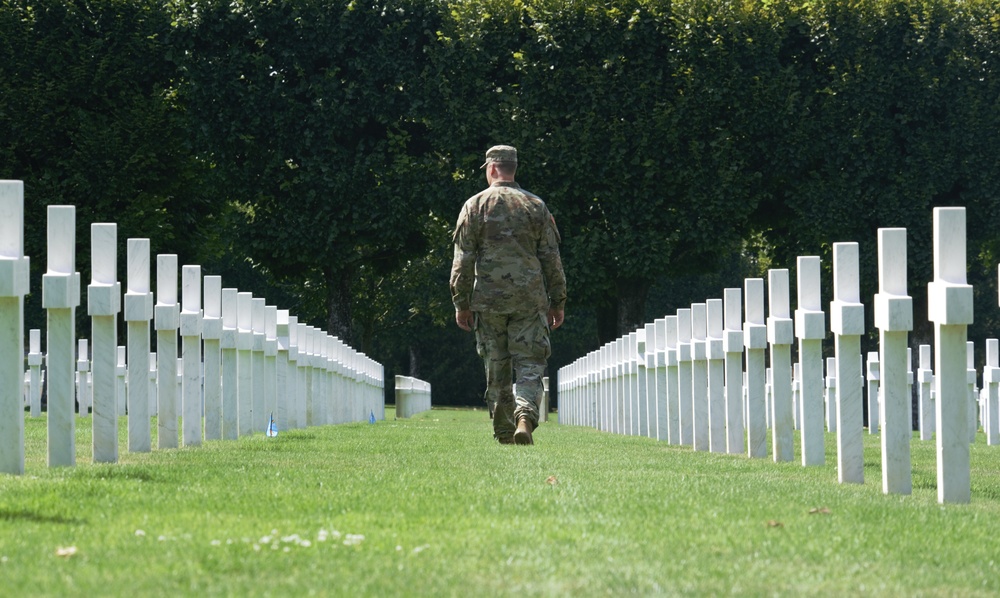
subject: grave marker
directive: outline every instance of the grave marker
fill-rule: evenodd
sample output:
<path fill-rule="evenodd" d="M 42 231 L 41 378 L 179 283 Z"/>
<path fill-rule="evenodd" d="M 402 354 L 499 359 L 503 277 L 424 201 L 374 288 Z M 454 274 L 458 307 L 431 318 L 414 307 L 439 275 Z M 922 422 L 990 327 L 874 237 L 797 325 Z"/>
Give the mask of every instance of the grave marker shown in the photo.
<path fill-rule="evenodd" d="M 881 440 L 883 493 L 908 494 L 912 493 L 910 442 L 912 434 L 910 396 L 907 383 L 907 355 L 908 333 L 913 327 L 912 299 L 907 295 L 907 230 L 899 228 L 890 229 L 883 228 L 878 231 L 879 292 L 875 297 L 875 323 L 880 335 L 878 360 L 880 364 L 882 429 Z"/>
<path fill-rule="evenodd" d="M 864 306 L 860 303 L 859 280 L 859 252 L 857 243 L 835 243 L 833 252 L 834 298 L 831 304 L 831 329 L 835 337 L 837 417 L 838 478 L 841 483 L 863 483 L 863 428 L 860 359 L 860 337 L 864 332 Z"/>
<path fill-rule="evenodd" d="M 748 456 L 752 458 L 762 458 L 767 456 L 766 414 L 766 383 L 765 352 L 767 348 L 767 329 L 764 316 L 764 279 L 745 279 L 745 300 L 744 345 L 746 349 L 747 427 Z"/>
<path fill-rule="evenodd" d="M 182 382 L 181 391 L 182 437 L 184 446 L 199 446 L 202 440 L 202 380 L 201 337 L 203 330 L 201 267 L 196 265 L 184 265 L 181 270 L 182 294 L 182 310 L 179 315 L 180 333 L 182 340 Z"/>
<path fill-rule="evenodd" d="M 768 342 L 770 347 L 772 378 L 772 447 L 774 462 L 791 461 L 793 457 L 793 438 L 794 434 L 793 409 L 791 394 L 791 345 L 793 341 L 793 323 L 790 317 L 789 296 L 789 272 L 784 269 L 769 270 L 768 288 L 769 314 L 767 321 Z"/>
<path fill-rule="evenodd" d="M 742 293 L 740 288 L 725 288 L 724 293 L 724 321 L 723 342 L 725 377 L 725 420 L 727 453 L 738 454 L 743 451 L 744 443 L 743 395 L 743 374 L 742 365 L 743 343 L 742 320 Z"/>
<path fill-rule="evenodd" d="M 173 254 L 159 254 L 157 258 L 157 299 L 154 311 L 154 325 L 157 341 L 156 352 L 157 388 L 157 446 L 162 449 L 178 447 L 178 365 L 178 330 L 180 322 L 180 313 L 177 294 L 178 284 L 177 278 L 178 270 L 177 256 Z"/>
<path fill-rule="evenodd" d="M 75 310 L 80 302 L 80 276 L 75 270 L 75 206 L 48 206 L 48 270 L 43 276 L 43 306 L 47 311 L 47 362 L 48 460 L 49 466 L 75 466 L 74 354 L 75 350 Z M 10 378 L 20 384 L 21 378 L 19 374 Z M 22 352 L 19 346 L 15 353 L 19 359 Z M 20 406 L 20 390 L 16 395 Z M 14 338 L 21 339 L 23 335 L 19 334 Z"/>
<path fill-rule="evenodd" d="M 825 315 L 821 308 L 821 259 L 816 256 L 804 256 L 797 259 L 797 309 L 795 313 L 795 334 L 799 341 L 800 423 L 800 435 L 803 466 L 823 465 L 825 461 L 823 420 L 824 389 L 823 370 L 822 342 L 826 335 Z"/>
<path fill-rule="evenodd" d="M 964 208 L 935 208 L 933 214 L 934 281 L 928 284 L 928 315 L 935 326 L 934 369 L 934 387 L 936 399 L 936 439 L 938 502 L 968 503 L 971 496 L 966 352 L 967 326 L 973 322 L 973 288 L 966 283 L 966 217 Z"/>
<path fill-rule="evenodd" d="M 24 255 L 24 202 L 23 181 L 0 181 L 0 472 L 20 475 L 24 473 L 24 426 L 22 389 L 23 379 L 23 350 L 24 328 L 23 299 L 29 291 L 29 258 Z M 41 358 L 30 355 L 40 355 L 40 349 L 29 352 L 29 364 L 33 378 L 40 375 Z M 31 412 L 35 417 L 35 401 L 32 393 Z M 72 263 L 64 275 L 72 278 Z M 50 273 L 57 275 L 64 273 L 50 268 Z M 72 303 L 70 296 L 65 303 Z M 43 297 L 45 289 L 43 278 Z"/>

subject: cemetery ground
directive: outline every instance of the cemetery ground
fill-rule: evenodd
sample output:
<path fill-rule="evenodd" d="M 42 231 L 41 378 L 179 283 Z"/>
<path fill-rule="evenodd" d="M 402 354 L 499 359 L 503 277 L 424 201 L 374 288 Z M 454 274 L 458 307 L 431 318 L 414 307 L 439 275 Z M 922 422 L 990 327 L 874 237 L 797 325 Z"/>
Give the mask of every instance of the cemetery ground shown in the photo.
<path fill-rule="evenodd" d="M 434 410 L 397 421 L 389 408 L 386 421 L 307 428 L 268 438 L 259 433 L 230 442 L 212 441 L 196 447 L 133 454 L 122 449 L 119 464 L 90 463 L 90 418 L 77 418 L 77 467 L 47 468 L 44 418 L 26 418 L 26 474 L 0 477 L 0 574 L 7 596 L 132 595 L 620 595 L 846 595 L 971 596 L 1000 594 L 1000 451 L 979 436 L 972 448 L 972 503 L 965 505 L 937 504 L 934 442 L 912 441 L 914 491 L 911 496 L 885 496 L 881 492 L 879 437 L 865 433 L 865 484 L 837 484 L 835 435 L 826 434 L 826 465 L 817 467 L 697 451 L 645 438 L 611 435 L 588 428 L 542 424 L 534 446 L 500 446 L 491 439 L 488 417 L 483 410 Z M 120 419 L 121 447 L 126 446 L 126 419 Z"/>

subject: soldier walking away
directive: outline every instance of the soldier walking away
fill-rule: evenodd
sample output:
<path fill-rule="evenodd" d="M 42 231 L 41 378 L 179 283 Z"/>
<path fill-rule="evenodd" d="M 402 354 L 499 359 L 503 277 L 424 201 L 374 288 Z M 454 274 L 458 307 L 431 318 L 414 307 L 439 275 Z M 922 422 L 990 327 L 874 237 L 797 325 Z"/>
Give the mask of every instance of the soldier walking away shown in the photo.
<path fill-rule="evenodd" d="M 533 444 L 532 434 L 538 423 L 543 389 L 542 379 L 550 351 L 549 333 L 563 323 L 566 297 L 566 283 L 558 247 L 560 239 L 554 219 L 543 201 L 516 184 L 517 152 L 513 146 L 498 145 L 488 149 L 484 166 L 489 187 L 466 201 L 459 216 L 453 238 L 454 254 L 450 285 L 458 326 L 467 331 L 475 331 L 478 353 L 484 361 L 487 380 L 486 402 L 493 420 L 494 436 L 501 444 Z"/>

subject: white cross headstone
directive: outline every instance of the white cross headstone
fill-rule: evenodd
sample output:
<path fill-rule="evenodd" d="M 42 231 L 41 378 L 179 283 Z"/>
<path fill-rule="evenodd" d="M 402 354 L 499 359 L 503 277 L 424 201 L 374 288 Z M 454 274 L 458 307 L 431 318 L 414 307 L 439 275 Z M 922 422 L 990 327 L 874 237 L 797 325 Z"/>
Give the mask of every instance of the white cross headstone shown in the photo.
<path fill-rule="evenodd" d="M 864 331 L 864 306 L 860 303 L 859 276 L 859 249 L 857 243 L 835 243 L 833 250 L 834 298 L 831 304 L 831 329 L 835 337 L 837 417 L 838 476 L 840 483 L 864 483 L 863 441 L 863 415 L 862 411 L 860 338 Z"/>
<path fill-rule="evenodd" d="M 770 348 L 772 379 L 772 445 L 773 457 L 776 462 L 790 461 L 794 458 L 793 450 L 794 425 L 791 392 L 792 379 L 791 372 L 791 347 L 794 337 L 789 302 L 789 271 L 784 269 L 769 270 L 768 287 L 769 313 L 767 320 L 768 341 Z"/>
<path fill-rule="evenodd" d="M 623 344 L 626 379 L 625 383 L 628 391 L 626 430 L 625 433 L 629 435 L 638 435 L 641 422 L 639 414 L 643 407 L 642 402 L 640 380 L 644 378 L 644 363 L 640 371 L 640 363 L 638 358 L 639 332 L 633 331 L 625 337 Z"/>
<path fill-rule="evenodd" d="M 746 410 L 748 455 L 752 458 L 767 457 L 767 429 L 765 352 L 767 348 L 767 331 L 764 314 L 764 279 L 745 279 L 745 294 L 744 346 L 746 350 L 747 406 Z"/>
<path fill-rule="evenodd" d="M 968 503 L 971 497 L 967 375 L 966 358 L 967 326 L 973 322 L 973 289 L 966 282 L 966 217 L 964 208 L 934 208 L 933 219 L 934 280 L 928 286 L 928 317 L 935 324 L 934 371 L 934 387 L 936 399 L 936 438 L 938 502 L 943 503 Z"/>
<path fill-rule="evenodd" d="M 118 462 L 118 419 L 119 409 L 117 397 L 117 315 L 121 310 L 121 287 L 117 279 L 117 225 L 94 223 L 91 227 L 91 260 L 92 278 L 88 290 L 88 312 L 92 320 L 93 402 L 93 461 L 98 462 Z"/>
<path fill-rule="evenodd" d="M 253 297 L 251 305 L 251 323 L 253 343 L 252 350 L 252 366 L 254 374 L 254 381 L 252 393 L 252 414 L 253 430 L 262 432 L 267 424 L 268 413 L 266 409 L 268 380 L 265 365 L 266 314 L 266 302 L 264 298 Z"/>
<path fill-rule="evenodd" d="M 883 493 L 910 494 L 912 490 L 910 444 L 912 433 L 911 401 L 907 381 L 908 364 L 907 355 L 908 333 L 913 327 L 912 299 L 907 295 L 907 230 L 899 228 L 890 229 L 883 228 L 878 231 L 879 292 L 875 297 L 875 326 L 880 330 L 879 357 L 881 380 L 881 395 L 882 431 L 881 436 Z"/>
<path fill-rule="evenodd" d="M 31 417 L 39 417 L 41 414 L 41 367 L 43 363 L 43 355 L 41 351 L 41 333 L 40 329 L 33 329 L 29 331 L 29 347 L 28 360 L 30 380 L 29 401 L 29 412 Z"/>
<path fill-rule="evenodd" d="M 292 399 L 293 392 L 290 383 L 293 377 L 289 376 L 291 359 L 290 315 L 288 310 L 276 310 L 275 330 L 277 347 L 276 362 L 276 388 L 277 392 L 275 418 L 279 430 L 293 429 L 291 423 L 294 419 L 294 407 Z"/>
<path fill-rule="evenodd" d="M 0 181 L 0 386 L 0 469 L 1 473 L 24 474 L 24 425 L 22 391 L 23 369 L 23 349 L 24 331 L 23 298 L 29 291 L 29 258 L 24 255 L 24 202 L 23 181 Z M 34 376 L 39 374 L 41 358 L 32 358 L 29 353 L 29 365 Z M 32 416 L 36 416 L 32 394 Z M 72 277 L 72 267 L 66 272 Z M 40 354 L 40 349 L 33 354 Z"/>
<path fill-rule="evenodd" d="M 119 417 L 125 416 L 127 412 L 127 408 L 126 404 L 127 398 L 127 386 L 126 382 L 127 370 L 126 356 L 127 347 L 123 345 L 117 346 L 115 374 L 116 378 L 117 413 Z"/>
<path fill-rule="evenodd" d="M 669 437 L 668 426 L 668 400 L 667 371 L 667 343 L 666 318 L 660 318 L 654 321 L 655 333 L 655 386 L 656 390 L 655 399 L 655 438 L 660 441 L 667 441 Z"/>
<path fill-rule="evenodd" d="M 691 305 L 692 344 L 692 419 L 694 439 L 694 450 L 709 451 L 708 366 L 707 343 L 707 307 L 705 303 L 696 303 Z"/>
<path fill-rule="evenodd" d="M 75 352 L 75 310 L 80 302 L 80 275 L 75 271 L 75 206 L 48 206 L 48 269 L 43 278 L 43 306 L 47 311 L 47 358 L 48 462 L 50 466 L 75 466 L 74 356 Z M 20 384 L 21 375 L 12 377 Z M 20 347 L 15 354 L 22 355 Z"/>
<path fill-rule="evenodd" d="M 686 446 L 694 446 L 694 434 L 692 404 L 692 368 L 693 362 L 691 320 L 691 308 L 677 309 L 678 339 L 678 388 L 680 443 Z"/>
<path fill-rule="evenodd" d="M 254 428 L 253 413 L 253 387 L 255 380 L 253 358 L 254 334 L 253 328 L 252 305 L 253 298 L 250 292 L 239 292 L 237 296 L 237 322 L 238 326 L 237 341 L 238 378 L 237 387 L 237 424 L 240 436 L 245 436 L 251 434 Z"/>
<path fill-rule="evenodd" d="M 742 405 L 743 377 L 742 360 L 743 348 L 742 315 L 742 292 L 740 288 L 725 288 L 724 293 L 724 318 L 723 343 L 725 378 L 725 420 L 727 453 L 738 454 L 744 450 L 744 421 Z"/>
<path fill-rule="evenodd" d="M 223 438 L 222 368 L 221 361 L 221 341 L 223 328 L 222 309 L 222 281 L 220 276 L 210 275 L 203 278 L 204 296 L 202 327 L 204 371 L 204 423 L 206 440 L 218 440 Z"/>
<path fill-rule="evenodd" d="M 304 427 L 304 395 L 302 394 L 299 363 L 300 347 L 298 317 L 289 315 L 288 320 L 289 352 L 288 395 L 289 399 L 288 416 L 288 425 L 290 429 L 298 429 Z"/>
<path fill-rule="evenodd" d="M 648 436 L 648 395 L 649 391 L 648 386 L 646 360 L 646 330 L 642 328 L 633 333 L 635 337 L 635 352 L 637 373 L 635 387 L 636 391 L 635 404 L 636 410 L 633 418 L 635 426 L 634 435 Z"/>
<path fill-rule="evenodd" d="M 826 403 L 826 411 L 827 431 L 832 432 L 836 432 L 837 413 L 836 410 L 836 358 L 829 356 L 826 360 L 826 393 L 825 397 Z"/>
<path fill-rule="evenodd" d="M 919 345 L 919 368 L 917 372 L 918 382 L 918 411 L 920 440 L 930 440 L 934 432 L 934 425 L 935 409 L 932 399 L 933 377 L 931 350 L 931 345 Z"/>
<path fill-rule="evenodd" d="M 678 315 L 664 317 L 665 339 L 665 348 L 666 370 L 665 383 L 667 391 L 667 440 L 669 444 L 678 445 L 682 443 L 679 413 L 680 413 L 679 361 L 678 338 L 679 330 Z"/>
<path fill-rule="evenodd" d="M 974 343 L 970 341 L 966 341 L 966 366 L 967 388 L 967 402 L 966 400 L 968 419 L 968 440 L 970 444 L 975 441 L 975 437 L 978 427 L 977 417 L 978 413 L 977 389 L 976 385 L 977 379 L 977 372 L 975 368 Z"/>
<path fill-rule="evenodd" d="M 180 333 L 182 340 L 183 377 L 181 394 L 182 438 L 184 446 L 199 446 L 202 441 L 203 410 L 202 401 L 202 337 L 203 327 L 201 267 L 196 265 L 184 265 L 181 270 L 182 298 L 180 317 Z"/>
<path fill-rule="evenodd" d="M 239 436 L 239 401 L 240 377 L 238 372 L 239 320 L 239 302 L 237 288 L 222 288 L 221 293 L 222 324 L 220 342 L 221 353 L 222 401 L 221 409 L 222 413 L 222 440 L 236 440 Z"/>
<path fill-rule="evenodd" d="M 998 339 L 986 339 L 986 365 L 984 369 L 983 377 L 986 397 L 984 413 L 984 423 L 987 445 L 992 446 L 1000 444 L 1000 418 L 998 418 L 998 386 L 1000 386 L 1000 351 Z"/>
<path fill-rule="evenodd" d="M 127 326 L 127 369 L 128 451 L 133 452 L 147 452 L 151 450 L 150 402 L 151 398 L 149 380 L 150 360 L 150 322 L 153 317 L 153 295 L 150 291 L 150 239 L 127 239 L 127 274 L 124 316 Z"/>
<path fill-rule="evenodd" d="M 265 335 L 264 344 L 264 401 L 265 419 L 269 420 L 273 417 L 277 417 L 278 411 L 277 374 L 277 357 L 278 349 L 276 332 L 277 328 L 277 306 L 265 305 L 264 312 L 265 323 L 264 328 Z M 269 424 L 265 420 L 264 428 Z"/>
<path fill-rule="evenodd" d="M 724 316 L 722 299 L 708 299 L 706 302 L 707 322 L 706 349 L 708 361 L 708 403 L 709 451 L 721 453 L 726 452 L 726 405 L 725 382 L 725 354 L 723 347 Z"/>
<path fill-rule="evenodd" d="M 157 446 L 162 449 L 177 448 L 179 443 L 178 424 L 179 411 L 178 406 L 178 335 L 180 307 L 178 303 L 178 265 L 177 256 L 173 254 L 159 254 L 157 258 L 157 299 L 154 310 L 154 325 L 157 341 Z"/>
<path fill-rule="evenodd" d="M 881 412 L 879 404 L 880 369 L 879 356 L 879 352 L 868 352 L 866 362 L 866 393 L 868 401 L 868 413 L 869 433 L 874 434 L 878 433 L 881 419 Z"/>
<path fill-rule="evenodd" d="M 797 309 L 795 313 L 795 334 L 799 341 L 800 421 L 800 434 L 803 466 L 824 465 L 825 459 L 823 414 L 824 392 L 822 342 L 826 335 L 825 315 L 821 308 L 821 259 L 816 256 L 805 256 L 797 258 Z"/>
<path fill-rule="evenodd" d="M 645 402 L 646 408 L 644 414 L 645 426 L 641 433 L 651 438 L 657 438 L 658 432 L 658 393 L 662 390 L 657 387 L 657 374 L 656 323 L 652 322 L 645 325 L 644 330 L 644 337 L 643 356 L 646 374 L 645 379 Z"/>
<path fill-rule="evenodd" d="M 76 366 L 76 404 L 77 412 L 82 416 L 88 415 L 91 405 L 91 400 L 90 387 L 88 383 L 88 377 L 90 370 L 89 347 L 87 339 L 78 339 L 78 348 Z"/>

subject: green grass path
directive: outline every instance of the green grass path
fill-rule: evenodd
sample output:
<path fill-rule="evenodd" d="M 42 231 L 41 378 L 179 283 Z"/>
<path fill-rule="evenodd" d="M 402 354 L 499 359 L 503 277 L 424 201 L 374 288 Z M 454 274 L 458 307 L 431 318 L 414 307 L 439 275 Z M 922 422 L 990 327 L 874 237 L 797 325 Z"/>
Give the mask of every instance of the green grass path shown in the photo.
<path fill-rule="evenodd" d="M 232 442 L 211 442 L 197 448 L 122 454 L 119 465 L 91 465 L 89 419 L 77 420 L 78 467 L 51 469 L 45 466 L 45 419 L 26 419 L 26 475 L 0 477 L 0 594 L 7 596 L 332 596 L 650 595 L 989 596 L 1000 595 L 1000 447 L 986 447 L 981 435 L 972 449 L 972 504 L 940 506 L 936 503 L 934 442 L 913 441 L 914 495 L 885 497 L 881 491 L 878 436 L 866 436 L 864 485 L 838 485 L 834 435 L 827 435 L 827 465 L 806 469 L 797 464 L 694 452 L 644 438 L 614 436 L 583 428 L 543 424 L 532 447 L 496 445 L 484 411 L 436 410 L 396 422 L 390 409 L 387 421 L 284 432 L 272 440 L 259 434 Z"/>

